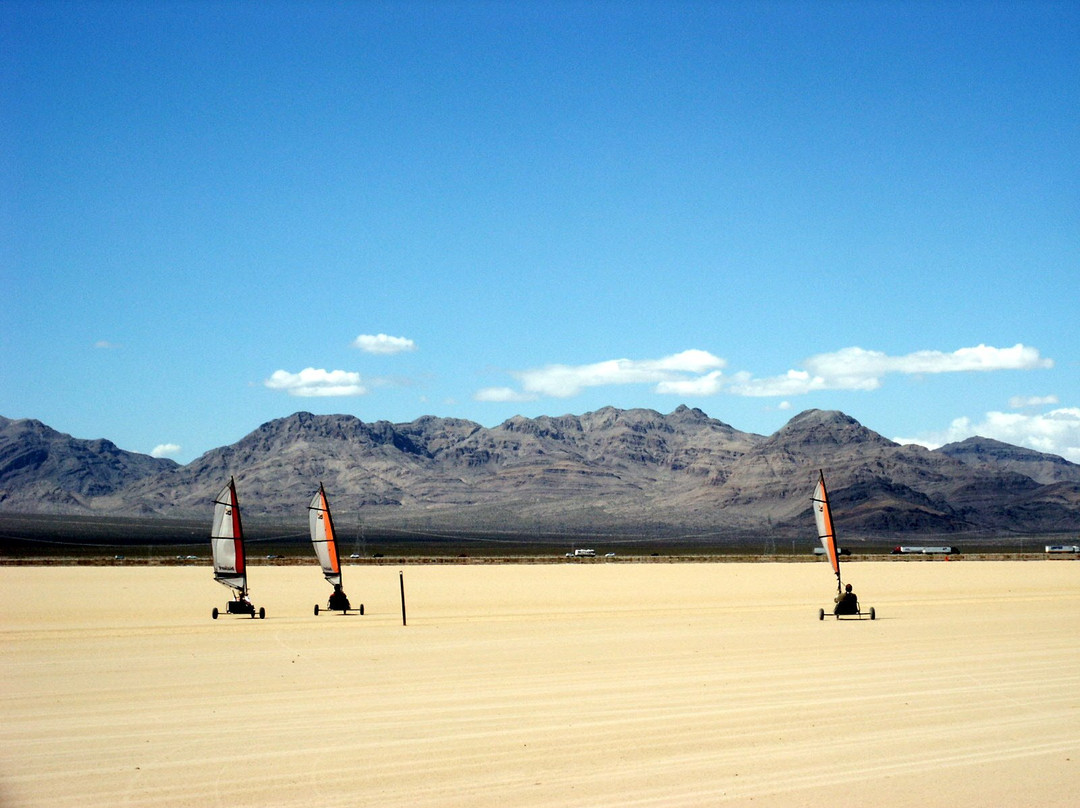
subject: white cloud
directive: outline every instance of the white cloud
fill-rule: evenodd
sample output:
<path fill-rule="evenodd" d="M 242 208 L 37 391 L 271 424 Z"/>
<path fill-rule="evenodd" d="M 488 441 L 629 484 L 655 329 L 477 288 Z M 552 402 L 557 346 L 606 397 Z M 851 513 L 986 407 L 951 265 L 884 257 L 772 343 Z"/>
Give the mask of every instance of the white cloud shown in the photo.
<path fill-rule="evenodd" d="M 1042 452 L 1059 455 L 1073 462 L 1080 463 L 1080 408 L 1060 408 L 1041 414 L 1007 413 L 995 411 L 987 412 L 979 422 L 966 417 L 954 419 L 946 430 L 928 433 L 915 438 L 893 438 L 898 443 L 913 443 L 933 448 L 949 443 L 960 441 L 976 435 L 1030 448 Z"/>
<path fill-rule="evenodd" d="M 1046 396 L 1028 396 L 1030 397 L 1016 396 L 1009 399 L 1009 406 L 1014 409 L 1021 409 L 1051 405 L 1055 405 L 1059 403 L 1058 397 L 1054 395 Z"/>
<path fill-rule="evenodd" d="M 276 390 L 282 390 L 293 396 L 307 397 L 354 396 L 364 395 L 369 391 L 363 384 L 359 373 L 340 370 L 328 371 L 324 369 L 307 368 L 297 373 L 291 373 L 284 370 L 277 370 L 264 383 L 266 387 Z"/>
<path fill-rule="evenodd" d="M 389 355 L 417 350 L 416 344 L 412 339 L 392 336 L 381 333 L 376 335 L 360 335 L 352 342 L 353 346 L 368 353 L 384 355 Z"/>
<path fill-rule="evenodd" d="M 699 373 L 726 366 L 726 360 L 717 357 L 706 351 L 695 349 L 690 349 L 659 360 L 645 360 L 639 363 L 644 366 L 655 365 L 658 369 L 682 372 Z"/>
<path fill-rule="evenodd" d="M 110 350 L 119 348 L 120 346 L 114 343 L 110 342 L 106 340 L 99 340 L 95 342 L 94 347 L 97 349 Z"/>
<path fill-rule="evenodd" d="M 701 376 L 689 379 L 669 380 L 659 382 L 655 389 L 657 393 L 666 394 L 673 394 L 683 396 L 698 396 L 713 395 L 719 392 L 723 385 L 722 372 L 717 370 Z"/>
<path fill-rule="evenodd" d="M 749 397 L 792 397 L 825 390 L 877 390 L 887 374 L 922 374 L 1051 368 L 1054 361 L 1042 357 L 1037 349 L 1018 344 L 1008 349 L 982 345 L 959 349 L 950 353 L 928 349 L 897 357 L 855 346 L 810 357 L 801 369 L 792 369 L 779 376 L 759 378 L 744 370 L 726 377 L 721 370 L 728 362 L 706 351 L 693 349 L 659 359 L 614 359 L 586 365 L 551 365 L 511 373 L 521 382 L 521 390 L 504 387 L 485 388 L 474 394 L 474 399 L 484 401 L 530 401 L 543 397 L 566 398 L 577 395 L 589 387 L 637 384 L 651 384 L 654 392 L 687 397 L 713 395 L 722 392 Z"/>
<path fill-rule="evenodd" d="M 847 348 L 832 354 L 823 354 L 811 358 L 805 363 L 811 372 L 829 379 L 844 379 L 852 377 L 864 379 L 877 379 L 888 373 L 903 373 L 908 374 L 1029 369 L 1052 367 L 1053 361 L 1041 358 L 1037 349 L 1018 344 L 1010 348 L 997 348 L 980 344 L 975 347 L 959 349 L 951 353 L 931 350 L 918 351 L 904 356 L 892 357 L 877 351 L 869 351 L 856 347 Z"/>
<path fill-rule="evenodd" d="M 742 396 L 762 397 L 802 395 L 815 390 L 829 389 L 828 382 L 822 377 L 816 377 L 805 371 L 791 370 L 782 376 L 763 379 L 754 379 L 749 373 L 741 372 L 733 377 L 734 382 L 727 388 L 731 393 Z"/>
<path fill-rule="evenodd" d="M 536 399 L 536 395 L 525 394 L 508 387 L 488 387 L 477 391 L 473 396 L 473 400 L 488 402 L 515 402 L 532 401 Z"/>
<path fill-rule="evenodd" d="M 172 443 L 158 444 L 150 453 L 152 457 L 159 458 L 171 456 L 179 452 L 182 448 L 180 445 Z"/>
<path fill-rule="evenodd" d="M 554 365 L 515 373 L 527 395 L 566 398 L 579 394 L 584 388 L 602 386 L 633 384 L 656 384 L 658 392 L 670 392 L 658 389 L 661 384 L 679 382 L 700 382 L 707 386 L 719 384 L 719 373 L 710 373 L 705 381 L 693 377 L 724 366 L 726 361 L 700 350 L 689 350 L 660 359 L 646 360 L 615 359 L 580 366 Z"/>
<path fill-rule="evenodd" d="M 804 361 L 805 369 L 791 370 L 781 376 L 759 379 L 744 375 L 736 376 L 737 383 L 727 388 L 734 394 L 748 396 L 787 396 L 804 394 L 819 390 L 874 390 L 879 388 L 885 375 L 895 373 L 911 375 L 921 374 L 1004 370 L 1026 370 L 1053 367 L 1053 361 L 1042 357 L 1037 349 L 1018 344 L 1010 348 L 999 348 L 983 345 L 959 349 L 951 353 L 929 350 L 919 351 L 901 356 L 890 356 L 882 352 L 850 347 L 831 353 L 815 355 Z"/>

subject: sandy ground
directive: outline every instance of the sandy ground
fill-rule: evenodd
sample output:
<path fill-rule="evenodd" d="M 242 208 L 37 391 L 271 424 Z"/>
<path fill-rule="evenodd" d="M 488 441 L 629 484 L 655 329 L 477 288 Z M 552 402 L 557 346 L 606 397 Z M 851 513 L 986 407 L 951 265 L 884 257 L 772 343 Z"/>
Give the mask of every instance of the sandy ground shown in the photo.
<path fill-rule="evenodd" d="M 267 620 L 209 615 L 228 595 L 205 568 L 0 568 L 0 805 L 10 808 L 37 806 L 321 806 L 712 806 L 1080 806 L 1080 562 L 1049 560 L 1021 562 L 861 562 L 848 564 L 845 575 L 878 620 L 819 622 L 816 610 L 831 602 L 833 576 L 823 564 L 588 564 L 403 567 L 409 625 L 402 626 L 397 567 L 349 567 L 344 581 L 352 600 L 365 602 L 365 617 L 311 613 L 330 591 L 315 567 L 253 567 L 252 599 L 268 611 Z"/>

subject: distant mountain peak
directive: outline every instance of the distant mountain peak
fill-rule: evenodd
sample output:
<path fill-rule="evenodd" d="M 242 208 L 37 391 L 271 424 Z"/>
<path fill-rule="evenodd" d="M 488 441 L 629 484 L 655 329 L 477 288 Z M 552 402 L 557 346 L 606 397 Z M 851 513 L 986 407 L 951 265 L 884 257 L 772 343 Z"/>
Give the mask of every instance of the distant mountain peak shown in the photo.
<path fill-rule="evenodd" d="M 0 419 L 0 511 L 205 517 L 210 497 L 231 474 L 237 479 L 246 512 L 278 519 L 302 519 L 312 492 L 322 480 L 334 501 L 352 510 L 349 521 L 396 528 L 408 523 L 502 533 L 568 535 L 571 530 L 607 530 L 629 536 L 646 531 L 671 535 L 781 535 L 795 539 L 808 533 L 809 497 L 818 469 L 824 469 L 846 537 L 924 531 L 1075 531 L 1080 524 L 1080 467 L 1058 457 L 978 437 L 932 451 L 899 446 L 840 411 L 814 409 L 799 413 L 770 437 L 743 432 L 682 404 L 666 415 L 652 409 L 606 407 L 579 415 L 513 417 L 490 429 L 463 419 L 423 416 L 409 423 L 365 422 L 352 414 L 320 415 L 302 411 L 264 423 L 233 444 L 208 451 L 187 465 L 122 451 L 106 439 L 78 440 L 31 419 Z"/>
<path fill-rule="evenodd" d="M 857 420 L 838 410 L 807 409 L 792 417 L 784 427 L 793 429 L 809 427 L 824 424 L 833 425 L 862 426 Z"/>
<path fill-rule="evenodd" d="M 1058 456 L 1039 452 L 1035 450 L 1010 444 L 994 439 L 977 436 L 973 436 L 961 441 L 950 443 L 940 447 L 935 451 L 955 457 L 962 455 L 978 455 L 988 457 L 1016 457 L 1021 456 L 1045 459 Z"/>
<path fill-rule="evenodd" d="M 1080 467 L 1057 455 L 1049 454 L 983 437 L 976 436 L 939 447 L 934 452 L 972 466 L 1007 470 L 1027 476 L 1042 484 L 1061 482 L 1080 482 Z"/>
<path fill-rule="evenodd" d="M 772 437 L 778 442 L 790 442 L 804 444 L 822 443 L 826 444 L 849 443 L 867 443 L 882 446 L 897 446 L 898 444 L 867 428 L 855 419 L 840 411 L 812 409 L 801 412 L 795 416 Z"/>
<path fill-rule="evenodd" d="M 680 404 L 668 417 L 684 422 L 695 421 L 706 422 L 715 420 L 698 408 L 691 408 L 684 404 Z"/>

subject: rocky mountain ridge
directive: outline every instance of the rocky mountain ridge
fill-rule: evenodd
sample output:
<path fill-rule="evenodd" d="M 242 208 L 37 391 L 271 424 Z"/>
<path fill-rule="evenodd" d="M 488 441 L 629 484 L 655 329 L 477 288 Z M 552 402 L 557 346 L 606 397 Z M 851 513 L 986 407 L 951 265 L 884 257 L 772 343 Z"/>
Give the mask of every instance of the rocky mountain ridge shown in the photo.
<path fill-rule="evenodd" d="M 0 511 L 200 518 L 207 515 L 209 499 L 230 475 L 236 478 L 245 512 L 301 521 L 313 490 L 323 481 L 339 516 L 373 525 L 411 525 L 433 529 L 541 532 L 604 530 L 683 536 L 711 532 L 782 536 L 805 532 L 810 494 L 819 469 L 825 470 L 840 526 L 866 534 L 1066 531 L 1080 529 L 1080 466 L 1057 457 L 977 437 L 936 450 L 896 444 L 840 412 L 812 410 L 798 414 L 771 437 L 744 432 L 685 405 L 666 415 L 651 410 L 606 408 L 581 415 L 514 417 L 491 429 L 466 420 L 426 416 L 410 423 L 364 422 L 352 416 L 299 413 L 265 423 L 234 444 L 211 450 L 187 465 L 122 451 L 108 441 L 80 441 L 35 421 L 0 418 Z"/>

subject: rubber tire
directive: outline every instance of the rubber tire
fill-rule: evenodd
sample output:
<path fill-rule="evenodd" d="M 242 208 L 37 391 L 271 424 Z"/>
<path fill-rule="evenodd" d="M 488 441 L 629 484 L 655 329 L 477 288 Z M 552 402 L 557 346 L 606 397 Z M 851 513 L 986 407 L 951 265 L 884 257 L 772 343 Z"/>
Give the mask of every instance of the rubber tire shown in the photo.
<path fill-rule="evenodd" d="M 869 616 L 871 621 L 875 620 L 876 616 L 876 614 L 875 610 L 872 606 L 869 611 Z"/>
<path fill-rule="evenodd" d="M 215 607 L 212 610 L 212 619 L 215 619 L 214 620 L 218 619 L 219 614 L 219 610 Z"/>
<path fill-rule="evenodd" d="M 359 609 L 359 613 L 362 617 L 364 614 L 364 605 L 360 603 Z"/>
<path fill-rule="evenodd" d="M 819 609 L 819 620 L 824 620 L 825 613 L 825 609 Z"/>
<path fill-rule="evenodd" d="M 265 619 L 265 609 L 264 607 L 260 607 L 258 614 L 260 619 Z"/>
<path fill-rule="evenodd" d="M 320 611 L 320 608 L 318 604 L 314 604 L 314 616 L 318 616 Z"/>

